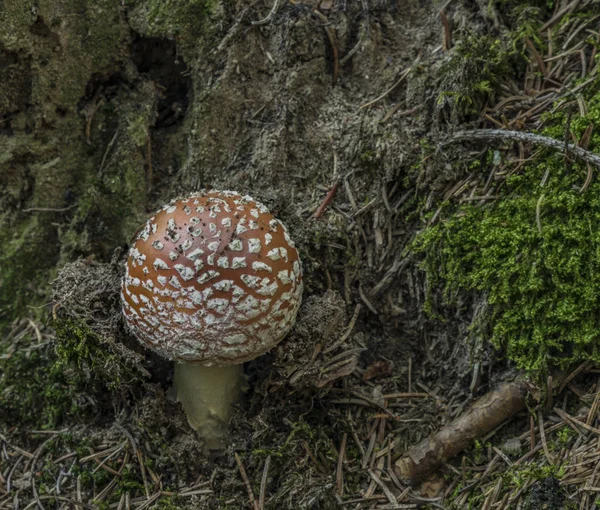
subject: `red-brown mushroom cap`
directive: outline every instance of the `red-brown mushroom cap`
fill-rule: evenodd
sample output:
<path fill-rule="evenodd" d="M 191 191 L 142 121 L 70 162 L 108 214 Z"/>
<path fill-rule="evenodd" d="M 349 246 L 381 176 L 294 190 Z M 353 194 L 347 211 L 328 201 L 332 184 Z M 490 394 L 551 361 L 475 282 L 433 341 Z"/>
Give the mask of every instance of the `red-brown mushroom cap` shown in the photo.
<path fill-rule="evenodd" d="M 129 254 L 122 289 L 123 310 L 127 323 L 140 342 L 167 358 L 192 363 L 226 365 L 242 363 L 258 356 L 271 349 L 288 333 L 294 322 L 301 301 L 302 287 L 302 272 L 298 253 L 283 224 L 272 216 L 265 206 L 249 197 L 226 191 L 208 191 L 175 200 L 157 212 L 138 234 Z"/>

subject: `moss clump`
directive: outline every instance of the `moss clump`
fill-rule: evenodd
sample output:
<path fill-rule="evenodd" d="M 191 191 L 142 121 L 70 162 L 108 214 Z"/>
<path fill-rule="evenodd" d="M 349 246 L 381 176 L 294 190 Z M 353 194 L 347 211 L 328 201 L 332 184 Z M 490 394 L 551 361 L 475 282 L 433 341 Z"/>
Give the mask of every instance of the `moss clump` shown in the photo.
<path fill-rule="evenodd" d="M 56 352 L 62 365 L 75 371 L 87 380 L 94 380 L 94 384 L 100 384 L 111 391 L 130 390 L 143 381 L 142 372 L 133 363 L 127 364 L 122 345 L 119 350 L 116 343 L 110 339 L 105 339 L 91 329 L 82 320 L 62 319 L 55 322 L 55 328 L 58 339 L 56 347 Z"/>
<path fill-rule="evenodd" d="M 488 101 L 492 100 L 500 84 L 502 77 L 515 74 L 514 70 L 520 63 L 520 53 L 510 43 L 509 38 L 503 39 L 477 34 L 466 34 L 453 50 L 450 58 L 445 62 L 440 71 L 442 77 L 440 88 L 442 92 L 438 99 L 438 108 L 443 109 L 448 109 L 452 116 L 460 117 L 478 114 Z"/>
<path fill-rule="evenodd" d="M 108 76 L 115 72 L 128 58 L 127 49 L 130 39 L 130 30 L 121 5 L 110 0 L 83 2 L 76 0 L 24 3 L 19 0 L 6 0 L 0 10 L 0 67 L 10 70 L 0 89 L 0 213 L 0 327 L 2 323 L 23 315 L 26 308 L 43 303 L 47 298 L 48 285 L 61 256 L 71 257 L 60 252 L 66 246 L 61 238 L 78 196 L 77 187 L 97 172 L 84 136 L 85 122 L 82 115 L 86 94 L 95 92 L 93 76 Z M 104 146 L 96 150 L 98 162 L 105 150 Z"/>
<path fill-rule="evenodd" d="M 535 163 L 529 164 L 522 172 L 507 179 L 502 198 L 490 206 L 462 206 L 451 210 L 444 221 L 420 233 L 413 248 L 425 256 L 424 267 L 432 285 L 442 284 L 446 301 L 453 301 L 456 291 L 484 291 L 490 306 L 488 314 L 491 341 L 521 368 L 544 373 L 550 366 L 564 366 L 583 360 L 600 360 L 600 183 L 596 178 L 585 192 L 580 191 L 586 175 L 586 168 L 578 162 L 567 168 L 563 155 L 548 151 Z M 572 121 L 571 128 L 576 136 L 581 136 L 587 125 L 600 123 L 600 96 L 589 100 L 589 113 Z M 545 134 L 559 139 L 564 132 L 565 116 L 561 113 L 547 119 Z M 589 149 L 596 152 L 600 147 L 600 135 L 594 134 Z M 549 176 L 545 187 L 539 186 L 547 171 Z"/>
<path fill-rule="evenodd" d="M 65 420 L 88 413 L 95 413 L 102 408 L 112 409 L 112 402 L 121 395 L 140 387 L 145 374 L 117 349 L 109 339 L 104 339 L 81 321 L 64 319 L 56 321 L 57 340 L 40 345 L 35 337 L 21 339 L 15 346 L 1 346 L 0 355 L 0 422 L 12 426 L 22 424 L 40 429 L 53 428 Z"/>
<path fill-rule="evenodd" d="M 486 105 L 495 101 L 495 97 L 506 76 L 518 76 L 525 68 L 528 54 L 527 43 L 533 44 L 541 54 L 545 52 L 544 43 L 539 34 L 543 22 L 550 14 L 552 6 L 544 0 L 531 0 L 526 2 L 511 0 L 500 0 L 489 4 L 490 12 L 498 12 L 509 29 L 496 36 L 468 32 L 463 34 L 449 54 L 449 58 L 442 66 L 440 71 L 441 79 L 440 87 L 441 93 L 438 99 L 438 108 L 449 111 L 454 120 L 458 119 L 479 116 Z"/>

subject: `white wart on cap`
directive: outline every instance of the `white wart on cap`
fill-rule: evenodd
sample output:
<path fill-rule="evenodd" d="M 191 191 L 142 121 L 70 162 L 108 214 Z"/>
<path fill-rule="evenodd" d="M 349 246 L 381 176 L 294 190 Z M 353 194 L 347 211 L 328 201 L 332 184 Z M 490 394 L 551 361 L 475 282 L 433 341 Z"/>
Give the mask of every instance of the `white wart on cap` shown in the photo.
<path fill-rule="evenodd" d="M 254 358 L 273 348 L 291 329 L 301 302 L 302 274 L 298 252 L 284 225 L 272 216 L 265 206 L 249 197 L 228 191 L 208 191 L 175 200 L 157 212 L 138 234 L 129 254 L 122 289 L 123 310 L 128 326 L 142 343 L 167 358 L 183 362 L 220 365 L 239 364 Z"/>

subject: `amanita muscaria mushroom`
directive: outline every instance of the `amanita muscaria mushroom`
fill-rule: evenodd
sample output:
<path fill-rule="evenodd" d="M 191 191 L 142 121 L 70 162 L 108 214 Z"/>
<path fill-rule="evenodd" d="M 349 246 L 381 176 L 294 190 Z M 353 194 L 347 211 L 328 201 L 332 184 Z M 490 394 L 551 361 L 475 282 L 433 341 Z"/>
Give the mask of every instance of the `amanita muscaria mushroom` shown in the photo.
<path fill-rule="evenodd" d="M 243 384 L 242 364 L 272 349 L 291 330 L 301 301 L 302 273 L 298 252 L 284 225 L 272 216 L 265 206 L 249 197 L 230 191 L 206 191 L 175 200 L 158 211 L 139 232 L 129 253 L 122 288 L 123 311 L 129 328 L 142 344 L 175 362 L 174 389 L 187 414 L 189 423 L 204 439 L 208 448 L 221 448 L 232 406 L 240 397 Z"/>

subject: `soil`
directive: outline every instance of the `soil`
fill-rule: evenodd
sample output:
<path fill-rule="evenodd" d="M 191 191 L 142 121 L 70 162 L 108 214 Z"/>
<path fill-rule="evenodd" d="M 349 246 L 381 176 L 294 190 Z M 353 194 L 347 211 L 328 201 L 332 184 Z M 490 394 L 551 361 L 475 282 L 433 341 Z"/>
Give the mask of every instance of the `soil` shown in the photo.
<path fill-rule="evenodd" d="M 514 375 L 508 361 L 470 328 L 486 305 L 485 296 L 469 293 L 447 306 L 434 291 L 434 315 L 426 313 L 429 286 L 419 263 L 405 248 L 434 213 L 433 201 L 469 173 L 457 160 L 472 160 L 470 150 L 453 146 L 440 155 L 426 149 L 458 125 L 481 125 L 480 116 L 455 112 L 444 99 L 449 79 L 445 70 L 452 53 L 445 39 L 440 8 L 452 20 L 454 44 L 472 34 L 498 38 L 510 28 L 503 2 L 336 1 L 191 1 L 129 0 L 120 2 L 40 1 L 5 0 L 0 11 L 0 185 L 0 330 L 6 334 L 0 349 L 3 360 L 27 359 L 5 370 L 0 411 L 0 508 L 24 508 L 33 503 L 43 508 L 333 508 L 444 508 L 450 478 L 461 466 L 448 468 L 437 489 L 402 493 L 388 470 L 401 453 L 462 413 L 474 399 Z M 261 201 L 288 226 L 302 256 L 306 292 L 296 327 L 278 348 L 245 366 L 249 389 L 230 426 L 230 446 L 218 455 L 206 455 L 177 403 L 168 398 L 173 366 L 140 346 L 123 327 L 119 302 L 120 279 L 129 242 L 146 217 L 174 197 L 205 188 L 238 190 Z M 7 383 L 8 374 L 21 374 L 50 373 L 53 394 L 34 386 L 38 376 L 28 378 L 25 391 Z M 19 408 L 17 400 L 24 395 L 45 412 Z M 536 486 L 529 508 L 545 499 Z M 508 74 L 518 80 L 524 70 L 517 67 Z M 6 479 L 19 480 L 9 491 Z"/>

